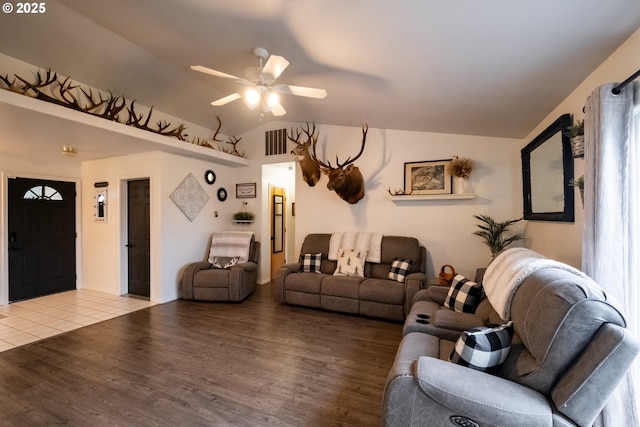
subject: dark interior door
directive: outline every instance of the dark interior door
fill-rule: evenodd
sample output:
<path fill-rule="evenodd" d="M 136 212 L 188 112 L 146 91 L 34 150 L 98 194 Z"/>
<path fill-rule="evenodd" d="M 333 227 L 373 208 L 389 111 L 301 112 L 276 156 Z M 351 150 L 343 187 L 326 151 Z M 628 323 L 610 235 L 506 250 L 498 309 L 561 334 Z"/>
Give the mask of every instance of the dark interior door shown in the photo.
<path fill-rule="evenodd" d="M 149 179 L 128 181 L 128 293 L 146 297 L 150 297 L 150 202 Z"/>
<path fill-rule="evenodd" d="M 14 301 L 76 289 L 76 276 L 75 183 L 21 178 L 12 178 L 8 182 L 9 300 Z"/>

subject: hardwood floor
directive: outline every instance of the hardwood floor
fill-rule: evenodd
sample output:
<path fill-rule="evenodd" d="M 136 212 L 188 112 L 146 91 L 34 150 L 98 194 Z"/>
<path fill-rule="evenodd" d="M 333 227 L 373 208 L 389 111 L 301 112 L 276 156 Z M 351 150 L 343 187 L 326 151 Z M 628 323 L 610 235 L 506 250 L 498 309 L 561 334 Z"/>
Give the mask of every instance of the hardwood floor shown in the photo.
<path fill-rule="evenodd" d="M 39 426 L 63 425 L 78 426 L 268 426 L 378 426 L 383 388 L 401 338 L 402 324 L 286 305 L 278 305 L 271 299 L 269 285 L 264 285 L 241 304 L 211 303 L 179 300 L 156 306 L 0 353 L 0 425 Z"/>

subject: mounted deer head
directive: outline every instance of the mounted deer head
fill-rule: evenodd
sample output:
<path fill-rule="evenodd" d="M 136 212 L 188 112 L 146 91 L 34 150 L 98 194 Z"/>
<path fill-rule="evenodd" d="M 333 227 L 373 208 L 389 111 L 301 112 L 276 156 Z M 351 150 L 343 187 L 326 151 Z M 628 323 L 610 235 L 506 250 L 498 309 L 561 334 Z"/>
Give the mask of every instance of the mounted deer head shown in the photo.
<path fill-rule="evenodd" d="M 291 135 L 287 134 L 288 139 L 297 144 L 291 152 L 291 154 L 295 156 L 301 168 L 303 179 L 309 186 L 313 187 L 318 181 L 321 175 L 319 163 L 315 158 L 310 155 L 309 150 L 311 144 L 316 142 L 318 138 L 316 131 L 315 123 L 313 123 L 313 127 L 311 130 L 308 121 L 306 124 L 306 129 L 302 129 L 307 136 L 307 140 L 302 143 L 300 142 L 301 130 L 297 130 L 295 138 L 291 129 Z"/>
<path fill-rule="evenodd" d="M 352 165 L 362 154 L 365 147 L 368 125 L 364 124 L 362 128 L 363 137 L 360 151 L 352 160 L 349 156 L 345 162 L 341 164 L 336 155 L 336 161 L 337 167 L 333 168 L 329 162 L 325 163 L 318 160 L 322 173 L 328 176 L 329 180 L 327 187 L 329 190 L 334 191 L 344 200 L 351 204 L 355 204 L 364 197 L 365 192 L 364 183 L 364 179 L 358 167 Z M 317 161 L 316 149 L 317 137 L 313 142 L 313 158 Z"/>

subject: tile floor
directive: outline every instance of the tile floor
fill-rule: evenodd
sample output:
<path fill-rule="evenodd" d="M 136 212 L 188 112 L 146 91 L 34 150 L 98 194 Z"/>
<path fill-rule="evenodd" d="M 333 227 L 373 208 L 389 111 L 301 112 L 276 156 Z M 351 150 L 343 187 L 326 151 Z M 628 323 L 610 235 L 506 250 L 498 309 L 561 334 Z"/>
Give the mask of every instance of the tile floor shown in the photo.
<path fill-rule="evenodd" d="M 69 331 L 155 305 L 148 300 L 125 296 L 117 296 L 83 289 L 50 295 L 0 306 L 0 352 Z"/>

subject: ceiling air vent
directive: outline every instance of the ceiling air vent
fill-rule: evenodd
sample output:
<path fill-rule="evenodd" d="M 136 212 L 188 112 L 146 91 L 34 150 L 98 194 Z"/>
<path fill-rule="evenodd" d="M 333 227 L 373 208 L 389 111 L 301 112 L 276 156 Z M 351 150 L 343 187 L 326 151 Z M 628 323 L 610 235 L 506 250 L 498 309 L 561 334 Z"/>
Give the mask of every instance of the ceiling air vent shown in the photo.
<path fill-rule="evenodd" d="M 268 131 L 265 132 L 265 155 L 269 156 L 274 155 L 286 154 L 287 148 L 287 143 L 286 128 L 284 129 L 280 129 Z"/>

